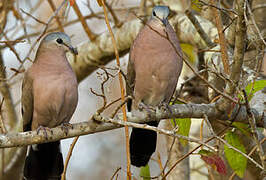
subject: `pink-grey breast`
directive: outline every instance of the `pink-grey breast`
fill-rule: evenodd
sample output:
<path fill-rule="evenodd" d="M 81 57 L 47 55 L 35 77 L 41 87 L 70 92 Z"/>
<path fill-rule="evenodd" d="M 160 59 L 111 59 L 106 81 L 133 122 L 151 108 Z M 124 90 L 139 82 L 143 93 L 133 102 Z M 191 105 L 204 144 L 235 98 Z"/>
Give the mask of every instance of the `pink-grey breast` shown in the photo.
<path fill-rule="evenodd" d="M 141 103 L 142 103 L 149 107 L 150 106 L 155 107 L 169 103 L 176 88 L 177 82 L 181 72 L 183 63 L 182 56 L 182 52 L 175 32 L 167 19 L 169 12 L 168 7 L 162 6 L 155 6 L 153 9 L 153 13 L 151 18 L 139 33 L 136 38 L 131 48 L 129 57 L 127 77 L 129 84 L 127 88 L 128 93 L 132 92 L 134 97 L 132 108 L 129 102 L 128 105 L 129 110 L 134 109 L 138 109 Z M 146 165 L 156 148 L 156 142 L 157 136 L 156 132 L 152 131 L 135 128 L 133 128 L 130 138 L 130 144 L 131 164 L 138 167 Z M 155 121 L 152 121 L 146 124 L 157 126 L 159 122 Z M 133 92 L 129 89 L 133 87 Z"/>
<path fill-rule="evenodd" d="M 78 99 L 78 85 L 76 77 L 66 58 L 66 50 L 70 50 L 75 53 L 75 49 L 71 45 L 70 39 L 66 34 L 59 32 L 55 32 L 45 36 L 40 45 L 36 55 L 35 61 L 25 74 L 22 86 L 22 107 L 23 127 L 24 131 L 36 130 L 42 127 L 48 128 L 52 128 L 69 122 L 76 108 Z M 51 179 L 60 180 L 64 165 L 60 145 L 60 141 L 53 142 L 35 145 L 30 146 L 28 154 L 25 161 L 24 172 L 24 179 L 39 180 L 44 180 Z"/>

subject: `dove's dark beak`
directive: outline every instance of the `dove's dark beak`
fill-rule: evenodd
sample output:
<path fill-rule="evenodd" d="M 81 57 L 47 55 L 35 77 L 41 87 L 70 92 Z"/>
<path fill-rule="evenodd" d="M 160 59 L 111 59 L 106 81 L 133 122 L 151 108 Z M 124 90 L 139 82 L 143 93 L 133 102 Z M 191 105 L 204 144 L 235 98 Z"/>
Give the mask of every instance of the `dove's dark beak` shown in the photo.
<path fill-rule="evenodd" d="M 78 54 L 77 48 L 75 48 L 71 46 L 69 48 L 71 52 L 75 55 L 79 55 Z"/>
<path fill-rule="evenodd" d="M 71 52 L 75 55 L 79 55 L 78 54 L 77 48 L 75 48 L 72 46 L 65 43 L 62 43 L 67 47 L 68 47 Z"/>
<path fill-rule="evenodd" d="M 169 19 L 165 18 L 161 20 L 164 25 L 167 26 L 165 25 L 169 24 L 168 20 Z"/>

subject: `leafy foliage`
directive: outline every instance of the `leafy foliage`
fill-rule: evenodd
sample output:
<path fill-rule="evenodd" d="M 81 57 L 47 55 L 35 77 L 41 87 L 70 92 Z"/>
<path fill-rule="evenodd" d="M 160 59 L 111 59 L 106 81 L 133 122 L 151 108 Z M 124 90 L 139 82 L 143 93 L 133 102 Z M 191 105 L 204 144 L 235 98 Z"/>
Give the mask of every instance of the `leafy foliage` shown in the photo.
<path fill-rule="evenodd" d="M 252 100 L 251 99 L 253 96 L 253 94 L 262 89 L 266 86 L 266 80 L 257 80 L 259 81 L 255 81 L 253 84 L 253 82 L 247 85 L 245 89 L 248 95 L 249 95 L 248 100 Z"/>
<path fill-rule="evenodd" d="M 174 127 L 178 126 L 178 130 L 177 133 L 184 136 L 188 136 L 190 131 L 191 123 L 191 118 L 182 118 L 180 119 L 175 119 L 171 120 L 172 123 Z M 179 139 L 180 143 L 184 146 L 188 145 L 187 144 L 187 140 L 181 139 Z M 177 100 L 176 104 L 182 104 L 182 102 L 178 101 Z"/>
<path fill-rule="evenodd" d="M 233 122 L 233 124 L 231 124 L 243 133 L 243 134 L 249 137 L 251 137 L 251 132 L 248 124 L 239 122 Z"/>
<path fill-rule="evenodd" d="M 178 130 L 177 133 L 184 136 L 188 136 L 190 131 L 191 123 L 191 118 L 184 118 L 180 119 L 174 119 L 172 122 L 173 124 L 178 126 Z M 181 139 L 179 139 L 180 143 L 184 146 L 188 145 L 187 144 L 187 140 Z"/>
<path fill-rule="evenodd" d="M 245 157 L 241 154 L 230 148 L 226 145 L 224 145 L 225 155 L 226 158 L 230 166 L 235 172 L 238 176 L 242 178 L 244 175 L 246 169 L 247 163 L 247 158 Z M 231 132 L 227 132 L 225 136 L 225 139 L 229 144 L 238 149 L 244 153 L 246 153 L 245 147 L 244 146 L 240 141 L 238 137 L 235 133 Z"/>
<path fill-rule="evenodd" d="M 191 8 L 197 12 L 201 12 L 202 8 L 202 6 L 199 1 L 200 0 L 191 0 Z"/>
<path fill-rule="evenodd" d="M 192 45 L 185 43 L 181 43 L 180 46 L 183 52 L 187 56 L 189 60 L 192 64 L 196 64 L 197 60 L 197 55 L 198 57 L 195 47 L 192 46 Z"/>
<path fill-rule="evenodd" d="M 140 171 L 140 175 L 143 179 L 144 180 L 150 180 L 151 179 L 150 176 L 150 169 L 148 164 L 145 166 L 141 167 Z"/>

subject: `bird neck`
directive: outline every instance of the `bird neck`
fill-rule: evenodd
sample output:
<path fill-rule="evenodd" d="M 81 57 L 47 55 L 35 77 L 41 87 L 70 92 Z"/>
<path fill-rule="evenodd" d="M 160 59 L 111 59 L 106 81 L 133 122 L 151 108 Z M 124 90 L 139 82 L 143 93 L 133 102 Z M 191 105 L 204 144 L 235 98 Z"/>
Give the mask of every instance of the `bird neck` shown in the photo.
<path fill-rule="evenodd" d="M 160 34 L 163 33 L 164 33 L 165 26 L 164 26 L 162 22 L 156 19 L 150 19 L 147 23 L 148 27 L 151 28 L 156 31 L 160 33 Z"/>
<path fill-rule="evenodd" d="M 66 56 L 66 53 L 64 49 L 59 47 L 55 45 L 51 45 L 47 46 L 45 45 L 41 45 L 38 50 L 36 54 L 35 62 L 38 63 L 36 62 L 43 64 L 50 64 L 48 65 L 55 64 L 62 64 L 68 63 Z"/>

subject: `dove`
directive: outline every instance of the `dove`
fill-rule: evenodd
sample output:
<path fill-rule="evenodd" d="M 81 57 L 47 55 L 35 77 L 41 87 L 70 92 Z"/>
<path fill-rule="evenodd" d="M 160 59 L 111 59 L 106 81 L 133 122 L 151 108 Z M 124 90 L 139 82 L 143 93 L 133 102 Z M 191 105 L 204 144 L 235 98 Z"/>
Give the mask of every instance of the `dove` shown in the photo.
<path fill-rule="evenodd" d="M 167 6 L 154 6 L 151 17 L 140 31 L 138 34 L 131 47 L 129 55 L 129 60 L 127 70 L 127 80 L 129 85 L 127 87 L 127 94 L 132 94 L 133 100 L 128 102 L 127 105 L 129 111 L 134 110 L 143 109 L 148 111 L 153 110 L 157 107 L 165 107 L 167 108 L 172 96 L 175 91 L 178 80 L 183 66 L 182 53 L 177 35 L 172 27 L 168 22 L 168 18 L 170 11 Z M 153 131 L 136 128 L 133 128 L 130 137 L 130 156 L 131 164 L 137 167 L 146 166 L 151 156 L 156 149 L 157 133 Z M 158 121 L 150 121 L 147 125 L 158 126 Z"/>
<path fill-rule="evenodd" d="M 71 67 L 66 57 L 66 52 L 69 51 L 77 55 L 77 50 L 72 47 L 69 36 L 61 32 L 53 32 L 46 35 L 41 41 L 36 54 L 34 62 L 31 66 L 25 73 L 22 85 L 22 94 L 21 101 L 22 105 L 23 131 L 30 131 L 37 130 L 37 133 L 44 132 L 47 137 L 48 129 L 61 125 L 64 130 L 66 126 L 70 126 L 69 122 L 76 108 L 78 100 L 78 85 L 76 76 Z M 64 166 L 62 154 L 60 148 L 60 141 L 29 146 L 24 168 L 24 179 L 37 180 L 46 180 L 50 179 L 57 180 L 61 179 L 61 175 L 63 171 Z"/>

